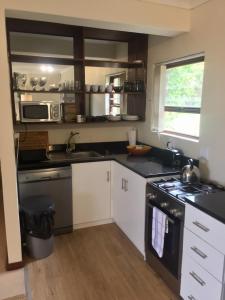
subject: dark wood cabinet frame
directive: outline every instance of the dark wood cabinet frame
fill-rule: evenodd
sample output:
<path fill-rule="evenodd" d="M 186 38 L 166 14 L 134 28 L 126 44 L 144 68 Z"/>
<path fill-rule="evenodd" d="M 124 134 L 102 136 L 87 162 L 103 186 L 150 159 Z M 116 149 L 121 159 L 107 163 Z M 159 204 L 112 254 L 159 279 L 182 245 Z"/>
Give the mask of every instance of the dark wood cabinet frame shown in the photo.
<path fill-rule="evenodd" d="M 14 96 L 12 70 L 12 62 L 40 63 L 70 65 L 74 67 L 74 77 L 81 82 L 81 92 L 75 92 L 77 101 L 78 101 L 81 115 L 85 113 L 85 66 L 102 67 L 128 68 L 128 81 L 143 80 L 146 87 L 147 77 L 147 67 L 148 45 L 148 35 L 135 33 L 94 28 L 68 25 L 55 23 L 36 21 L 26 20 L 11 18 L 6 18 L 7 35 L 9 64 L 11 79 L 11 91 L 13 118 L 14 124 L 16 124 L 16 120 L 14 104 Z M 10 32 L 15 32 L 37 34 L 51 35 L 69 37 L 73 37 L 73 50 L 74 48 L 73 58 L 63 58 L 36 56 L 20 55 L 11 54 L 10 47 Z M 128 43 L 128 62 L 121 62 L 85 59 L 84 54 L 84 39 L 91 39 L 113 41 L 124 42 Z M 141 120 L 145 120 L 146 96 L 146 91 L 138 93 L 127 93 L 127 113 L 132 114 L 139 115 Z"/>

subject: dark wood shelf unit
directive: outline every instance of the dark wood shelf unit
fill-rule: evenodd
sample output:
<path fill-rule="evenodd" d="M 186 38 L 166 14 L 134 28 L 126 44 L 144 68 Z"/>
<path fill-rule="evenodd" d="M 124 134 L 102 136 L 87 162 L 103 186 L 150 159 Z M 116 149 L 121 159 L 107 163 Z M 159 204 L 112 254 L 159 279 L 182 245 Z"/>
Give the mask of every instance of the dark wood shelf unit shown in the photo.
<path fill-rule="evenodd" d="M 85 92 L 85 94 L 112 94 L 127 95 L 131 95 L 129 94 L 136 95 L 142 95 L 146 92 Z"/>
<path fill-rule="evenodd" d="M 13 112 L 13 116 L 14 124 L 17 124 L 16 119 L 14 96 L 15 92 L 21 93 L 72 94 L 76 95 L 76 103 L 79 107 L 79 114 L 85 114 L 85 94 L 112 94 L 107 92 L 99 93 L 85 92 L 85 67 L 100 67 L 123 68 L 128 70 L 128 81 L 143 80 L 146 87 L 147 77 L 148 36 L 149 35 L 135 33 L 86 27 L 38 21 L 25 20 L 13 18 L 6 18 L 7 30 L 8 53 L 11 77 L 11 93 Z M 77 80 L 81 82 L 81 91 L 38 91 L 16 90 L 13 87 L 12 62 L 34 63 L 45 64 L 69 65 L 74 66 L 74 81 Z M 10 48 L 10 32 L 36 34 L 66 37 L 71 37 L 73 40 L 73 58 L 68 58 L 48 56 L 43 56 L 12 54 Z M 101 60 L 91 59 L 85 59 L 84 39 L 91 39 L 109 41 L 124 42 L 128 44 L 128 61 Z M 127 95 L 127 114 L 140 115 L 141 121 L 145 120 L 146 92 L 122 92 L 113 94 Z M 111 121 L 99 122 L 102 123 L 115 123 Z M 60 123 L 56 125 L 65 124 L 70 123 Z M 129 121 L 117 121 L 120 122 L 131 122 Z M 39 123 L 42 124 L 51 124 L 49 123 Z M 95 120 L 93 123 L 97 123 Z M 73 122 L 72 124 L 77 124 Z"/>
<path fill-rule="evenodd" d="M 84 62 L 85 66 L 99 67 L 103 67 L 120 68 L 143 68 L 143 62 L 130 62 L 114 61 L 96 60 L 89 59 L 85 59 Z"/>
<path fill-rule="evenodd" d="M 35 56 L 27 55 L 23 55 L 12 54 L 10 57 L 12 62 L 34 63 L 43 64 L 49 64 L 68 65 L 83 65 L 83 60 L 79 59 L 65 58 L 55 57 Z"/>

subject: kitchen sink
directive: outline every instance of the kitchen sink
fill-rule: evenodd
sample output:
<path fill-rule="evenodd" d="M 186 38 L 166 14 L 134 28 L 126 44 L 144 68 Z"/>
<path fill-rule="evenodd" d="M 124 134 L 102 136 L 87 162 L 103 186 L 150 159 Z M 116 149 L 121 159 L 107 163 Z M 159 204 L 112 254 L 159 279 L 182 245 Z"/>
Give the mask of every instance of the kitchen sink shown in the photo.
<path fill-rule="evenodd" d="M 99 152 L 91 151 L 80 151 L 78 152 L 70 152 L 72 153 L 60 152 L 51 153 L 49 154 L 49 158 L 51 161 L 70 160 L 80 160 L 84 159 L 99 158 L 104 156 L 98 153 Z"/>

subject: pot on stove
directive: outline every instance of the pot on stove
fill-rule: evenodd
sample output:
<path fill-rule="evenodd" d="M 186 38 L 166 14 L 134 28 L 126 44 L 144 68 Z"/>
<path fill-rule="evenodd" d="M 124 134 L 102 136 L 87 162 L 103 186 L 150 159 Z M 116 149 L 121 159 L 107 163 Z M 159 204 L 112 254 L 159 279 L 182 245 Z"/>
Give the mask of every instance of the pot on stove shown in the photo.
<path fill-rule="evenodd" d="M 183 167 L 182 172 L 182 181 L 186 183 L 195 183 L 200 181 L 200 173 L 199 168 L 194 165 L 193 159 L 189 159 L 188 162 L 188 164 Z"/>

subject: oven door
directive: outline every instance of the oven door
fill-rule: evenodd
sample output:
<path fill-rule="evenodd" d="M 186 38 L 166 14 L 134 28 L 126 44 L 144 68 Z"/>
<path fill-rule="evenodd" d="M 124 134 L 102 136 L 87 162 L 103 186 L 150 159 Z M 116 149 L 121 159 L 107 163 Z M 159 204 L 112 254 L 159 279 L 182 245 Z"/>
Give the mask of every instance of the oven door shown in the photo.
<path fill-rule="evenodd" d="M 146 207 L 146 221 L 145 240 L 146 254 L 149 250 L 164 266 L 178 279 L 180 278 L 181 257 L 182 251 L 182 247 L 183 225 L 183 221 L 171 215 L 163 209 L 156 204 L 155 202 L 147 200 Z M 165 233 L 164 245 L 164 249 L 162 258 L 160 258 L 155 250 L 152 245 L 152 222 L 153 210 L 154 206 L 158 208 L 168 215 L 168 233 Z M 165 202 L 167 196 L 160 193 L 160 197 L 165 197 Z"/>
<path fill-rule="evenodd" d="M 50 103 L 46 102 L 47 103 L 41 102 L 21 102 L 21 106 L 20 104 L 21 110 L 21 122 L 51 122 L 50 109 Z"/>

